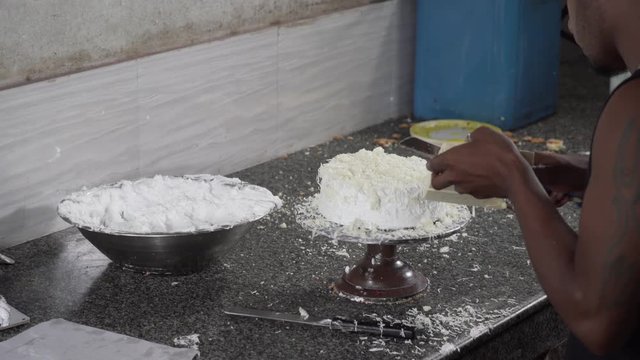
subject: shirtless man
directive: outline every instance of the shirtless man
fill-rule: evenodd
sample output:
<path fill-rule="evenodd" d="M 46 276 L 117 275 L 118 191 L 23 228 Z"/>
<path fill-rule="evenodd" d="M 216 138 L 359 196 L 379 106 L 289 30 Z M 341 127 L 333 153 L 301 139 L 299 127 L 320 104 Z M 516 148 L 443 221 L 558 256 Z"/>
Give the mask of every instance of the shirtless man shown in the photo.
<path fill-rule="evenodd" d="M 454 148 L 429 162 L 429 168 L 433 173 L 432 184 L 437 190 L 454 185 L 458 192 L 471 194 L 479 198 L 506 196 L 513 204 L 535 272 L 551 303 L 572 333 L 568 343 L 568 359 L 640 359 L 640 182 L 640 70 L 640 0 L 566 0 L 570 15 L 569 26 L 576 40 L 596 69 L 608 75 L 627 70 L 636 71 L 631 78 L 619 87 L 609 99 L 600 117 L 593 139 L 590 159 L 564 155 L 537 154 L 537 162 L 545 168 L 535 170 L 526 163 L 510 140 L 501 134 L 482 128 L 471 134 L 469 143 Z M 555 208 L 554 200 L 564 201 L 557 193 L 584 193 L 581 219 L 578 232 L 572 231 Z M 548 190 L 556 194 L 550 198 Z"/>

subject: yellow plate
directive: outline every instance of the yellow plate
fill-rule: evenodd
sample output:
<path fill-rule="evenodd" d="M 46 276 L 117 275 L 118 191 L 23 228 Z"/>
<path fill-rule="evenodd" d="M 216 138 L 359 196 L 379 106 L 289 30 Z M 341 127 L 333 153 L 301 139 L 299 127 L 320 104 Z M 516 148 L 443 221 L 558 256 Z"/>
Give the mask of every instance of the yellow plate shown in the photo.
<path fill-rule="evenodd" d="M 466 141 L 467 134 L 471 133 L 478 128 L 484 126 L 498 132 L 503 132 L 500 128 L 490 124 L 474 121 L 450 119 L 443 119 L 417 123 L 411 126 L 410 131 L 411 136 L 417 137 L 433 143 L 439 145 L 443 143 L 462 143 Z"/>

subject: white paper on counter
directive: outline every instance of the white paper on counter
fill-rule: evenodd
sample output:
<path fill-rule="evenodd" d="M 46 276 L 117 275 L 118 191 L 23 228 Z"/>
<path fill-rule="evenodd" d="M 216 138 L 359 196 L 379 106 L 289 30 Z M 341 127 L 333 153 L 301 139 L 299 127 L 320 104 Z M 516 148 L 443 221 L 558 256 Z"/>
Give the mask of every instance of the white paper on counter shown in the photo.
<path fill-rule="evenodd" d="M 7 304 L 9 311 L 9 324 L 3 327 L 0 327 L 0 331 L 14 327 L 26 324 L 30 322 L 30 318 L 16 309 L 12 307 L 13 306 Z"/>
<path fill-rule="evenodd" d="M 61 319 L 55 319 L 37 325 L 8 340 L 0 343 L 0 353 L 3 359 L 22 360 L 112 360 L 116 359 L 123 360 L 193 360 L 198 352 L 192 349 L 180 349 L 154 343 L 131 337 L 78 324 Z"/>

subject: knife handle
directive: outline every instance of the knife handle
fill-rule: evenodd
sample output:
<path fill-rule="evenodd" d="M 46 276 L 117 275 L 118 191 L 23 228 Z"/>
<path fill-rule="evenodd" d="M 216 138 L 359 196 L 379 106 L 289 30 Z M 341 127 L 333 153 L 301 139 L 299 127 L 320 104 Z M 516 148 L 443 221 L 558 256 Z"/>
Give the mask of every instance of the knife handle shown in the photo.
<path fill-rule="evenodd" d="M 415 332 L 413 327 L 406 326 L 400 323 L 396 324 L 392 324 L 385 322 L 381 323 L 368 321 L 360 322 L 339 317 L 332 319 L 330 328 L 334 330 L 339 330 L 347 332 L 355 333 L 370 334 L 385 337 L 390 337 L 404 339 L 411 339 L 415 338 Z"/>

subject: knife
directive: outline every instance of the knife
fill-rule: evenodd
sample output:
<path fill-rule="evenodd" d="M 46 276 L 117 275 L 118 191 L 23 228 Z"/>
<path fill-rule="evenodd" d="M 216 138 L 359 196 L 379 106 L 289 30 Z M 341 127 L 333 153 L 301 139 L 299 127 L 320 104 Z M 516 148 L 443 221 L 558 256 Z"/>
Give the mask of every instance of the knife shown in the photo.
<path fill-rule="evenodd" d="M 435 144 L 416 137 L 409 137 L 402 140 L 399 144 L 417 153 L 420 157 L 424 158 L 429 161 L 439 154 L 442 150 L 442 146 L 437 145 Z M 534 166 L 534 152 L 530 151 L 520 150 L 520 153 L 531 166 Z"/>
<path fill-rule="evenodd" d="M 405 325 L 400 322 L 396 323 L 391 323 L 383 321 L 379 322 L 367 320 L 363 321 L 351 320 L 340 317 L 335 317 L 331 319 L 321 318 L 299 314 L 294 314 L 259 310 L 236 307 L 232 307 L 224 310 L 224 313 L 230 315 L 274 320 L 324 327 L 334 330 L 339 330 L 344 332 L 368 334 L 405 339 L 413 339 L 415 336 L 415 328 L 410 326 Z"/>

